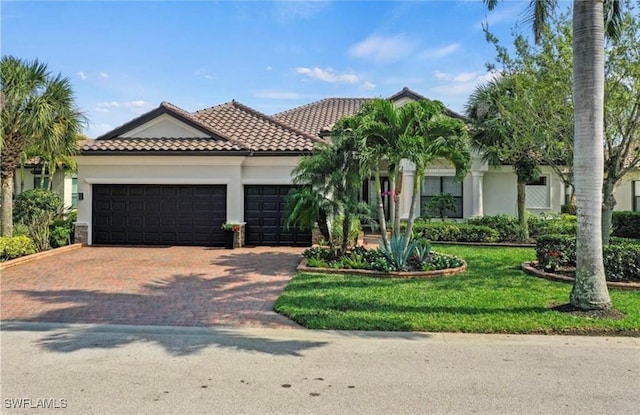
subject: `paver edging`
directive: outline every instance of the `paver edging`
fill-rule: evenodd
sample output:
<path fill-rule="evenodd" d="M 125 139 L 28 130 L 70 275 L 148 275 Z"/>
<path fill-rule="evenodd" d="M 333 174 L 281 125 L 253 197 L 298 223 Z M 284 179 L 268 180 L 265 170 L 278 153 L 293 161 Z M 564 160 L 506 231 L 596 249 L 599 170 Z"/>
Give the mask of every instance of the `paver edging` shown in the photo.
<path fill-rule="evenodd" d="M 400 278 L 411 279 L 409 278 L 424 279 L 448 276 L 452 276 L 460 273 L 466 271 L 467 265 L 464 260 L 463 263 L 460 267 L 431 271 L 403 272 L 399 271 L 383 272 L 372 270 L 346 269 L 327 268 L 315 267 L 308 267 L 308 258 L 303 258 L 297 268 L 298 272 L 312 273 L 327 274 L 346 275 L 344 274 L 370 277 L 383 278 Z"/>
<path fill-rule="evenodd" d="M 556 281 L 574 284 L 574 278 L 567 276 L 544 271 L 536 268 L 537 261 L 532 261 L 530 262 L 524 262 L 521 264 L 521 268 L 525 273 L 552 281 Z M 640 290 L 640 283 L 607 281 L 606 283 L 609 288 L 612 288 L 626 290 Z"/>
<path fill-rule="evenodd" d="M 0 263 L 0 270 L 8 268 L 26 263 L 46 257 L 69 251 L 75 250 L 80 248 L 84 245 L 80 243 L 68 245 L 65 246 L 48 250 L 25 256 L 6 261 Z"/>

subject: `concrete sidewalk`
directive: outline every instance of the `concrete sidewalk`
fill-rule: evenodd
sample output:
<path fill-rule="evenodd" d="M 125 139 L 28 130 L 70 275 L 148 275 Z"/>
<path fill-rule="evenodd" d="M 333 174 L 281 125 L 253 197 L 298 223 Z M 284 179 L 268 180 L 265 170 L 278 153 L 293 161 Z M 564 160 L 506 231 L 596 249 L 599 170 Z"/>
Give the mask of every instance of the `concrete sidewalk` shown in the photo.
<path fill-rule="evenodd" d="M 326 331 L 249 328 L 174 328 L 170 327 L 67 325 L 10 322 L 2 324 L 1 385 L 3 413 L 26 413 L 14 408 L 19 399 L 52 399 L 67 406 L 63 413 L 102 414 L 212 413 L 293 414 L 350 414 L 405 413 L 464 414 L 635 413 L 640 406 L 637 387 L 640 376 L 640 338 L 489 335 Z"/>

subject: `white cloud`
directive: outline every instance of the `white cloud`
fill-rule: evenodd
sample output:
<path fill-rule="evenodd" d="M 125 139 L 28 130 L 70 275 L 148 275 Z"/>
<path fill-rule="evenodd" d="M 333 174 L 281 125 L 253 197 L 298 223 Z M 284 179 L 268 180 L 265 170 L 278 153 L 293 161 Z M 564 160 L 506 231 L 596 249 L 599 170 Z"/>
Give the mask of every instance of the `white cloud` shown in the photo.
<path fill-rule="evenodd" d="M 512 25 L 518 22 L 519 18 L 525 10 L 522 2 L 502 2 L 501 6 L 487 13 L 485 18 L 480 21 L 475 25 L 476 29 L 481 29 L 484 24 L 488 25 L 490 29 L 492 26 L 507 23 Z M 507 5 L 512 4 L 511 7 Z"/>
<path fill-rule="evenodd" d="M 264 90 L 260 91 L 256 91 L 253 95 L 258 98 L 276 99 L 285 100 L 292 100 L 305 98 L 303 95 L 295 92 L 282 91 L 272 90 Z"/>
<path fill-rule="evenodd" d="M 452 79 L 452 76 L 450 74 L 446 73 L 443 72 L 439 70 L 435 70 L 432 74 L 435 79 L 442 80 L 448 80 Z"/>
<path fill-rule="evenodd" d="M 272 66 L 268 65 L 268 67 L 267 65 L 265 69 L 268 71 L 271 71 L 272 70 Z"/>
<path fill-rule="evenodd" d="M 208 74 L 203 77 L 208 80 L 209 80 L 213 79 L 213 76 Z"/>
<path fill-rule="evenodd" d="M 275 9 L 275 13 L 279 21 L 284 22 L 299 19 L 309 19 L 326 7 L 330 3 L 326 1 L 320 1 L 286 0 L 284 1 L 278 1 L 274 3 Z"/>
<path fill-rule="evenodd" d="M 295 69 L 298 73 L 303 75 L 311 79 L 314 79 L 329 83 L 355 83 L 359 82 L 359 78 L 356 74 L 350 73 L 338 74 L 331 68 L 327 68 L 323 69 L 316 67 L 311 68 L 307 67 L 299 67 Z"/>
<path fill-rule="evenodd" d="M 458 43 L 454 43 L 438 48 L 425 51 L 420 54 L 420 58 L 439 58 L 447 56 L 459 50 L 462 46 Z"/>
<path fill-rule="evenodd" d="M 349 50 L 349 55 L 356 58 L 370 59 L 375 62 L 384 63 L 388 63 L 395 62 L 409 55 L 412 51 L 414 47 L 414 43 L 403 35 L 398 35 L 387 37 L 373 35 L 360 42 L 352 46 Z"/>
<path fill-rule="evenodd" d="M 444 96 L 459 96 L 471 94 L 478 85 L 485 83 L 500 76 L 499 72 L 488 72 L 484 73 L 472 72 L 462 72 L 455 74 L 450 74 L 436 70 L 432 73 L 434 78 L 442 82 L 442 83 L 432 88 L 433 91 Z"/>
<path fill-rule="evenodd" d="M 87 79 L 88 78 L 88 74 L 87 76 L 83 71 L 79 71 L 78 73 L 77 71 L 77 74 L 82 81 L 83 79 L 83 81 Z"/>
<path fill-rule="evenodd" d="M 454 81 L 463 83 L 471 81 L 477 78 L 478 74 L 475 72 L 463 72 L 453 77 Z"/>
<path fill-rule="evenodd" d="M 99 75 L 101 78 L 105 79 L 109 78 L 109 74 L 105 72 L 100 72 Z"/>
<path fill-rule="evenodd" d="M 104 113 L 108 112 L 112 109 L 126 109 L 132 112 L 137 114 L 145 112 L 152 104 L 148 102 L 143 100 L 134 100 L 132 101 L 111 101 L 99 102 L 96 104 L 95 111 Z"/>
<path fill-rule="evenodd" d="M 364 90 L 373 90 L 376 86 L 377 85 L 369 81 L 366 81 L 360 85 L 360 88 Z"/>

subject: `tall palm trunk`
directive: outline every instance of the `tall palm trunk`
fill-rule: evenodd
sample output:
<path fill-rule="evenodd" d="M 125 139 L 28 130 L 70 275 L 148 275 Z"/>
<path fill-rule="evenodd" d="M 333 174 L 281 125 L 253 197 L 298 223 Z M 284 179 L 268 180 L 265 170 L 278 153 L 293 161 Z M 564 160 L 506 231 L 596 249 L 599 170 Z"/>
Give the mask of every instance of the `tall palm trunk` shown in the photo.
<path fill-rule="evenodd" d="M 604 179 L 603 192 L 602 217 L 602 238 L 603 244 L 609 244 L 612 224 L 612 213 L 614 208 L 617 203 L 614 195 L 615 189 L 615 181 L 610 177 Z"/>
<path fill-rule="evenodd" d="M 1 179 L 2 179 L 2 202 L 1 213 L 2 223 L 1 236 L 13 236 L 13 202 L 14 180 L 14 173 L 13 169 L 8 171 L 3 171 Z"/>
<path fill-rule="evenodd" d="M 529 234 L 527 218 L 526 213 L 526 182 L 518 177 L 517 184 L 517 211 L 519 224 L 521 228 L 520 232 L 520 236 L 523 241 L 527 241 L 529 238 Z"/>
<path fill-rule="evenodd" d="M 380 174 L 379 168 L 376 167 L 374 171 L 374 180 L 376 191 L 377 205 L 380 230 L 383 245 L 387 250 L 389 247 L 389 241 L 387 233 L 385 216 L 381 185 Z"/>
<path fill-rule="evenodd" d="M 426 167 L 420 166 L 416 166 L 416 172 L 412 192 L 412 198 L 409 213 L 405 235 L 404 245 L 405 249 L 407 248 L 411 239 L 414 222 L 420 196 L 421 181 L 420 178 L 424 177 Z"/>
<path fill-rule="evenodd" d="M 611 302 L 607 288 L 603 263 L 601 220 L 604 158 L 603 153 L 604 81 L 604 21 L 602 0 L 573 0 L 573 88 L 575 119 L 574 144 L 574 169 L 577 215 L 576 277 L 570 297 L 571 305 L 581 309 L 602 309 L 610 307 Z"/>
<path fill-rule="evenodd" d="M 400 195 L 402 188 L 403 170 L 401 166 L 396 173 L 396 181 L 395 188 L 392 194 L 393 195 L 394 215 L 395 213 L 393 228 L 394 226 L 395 236 L 396 236 L 401 234 L 400 227 Z"/>

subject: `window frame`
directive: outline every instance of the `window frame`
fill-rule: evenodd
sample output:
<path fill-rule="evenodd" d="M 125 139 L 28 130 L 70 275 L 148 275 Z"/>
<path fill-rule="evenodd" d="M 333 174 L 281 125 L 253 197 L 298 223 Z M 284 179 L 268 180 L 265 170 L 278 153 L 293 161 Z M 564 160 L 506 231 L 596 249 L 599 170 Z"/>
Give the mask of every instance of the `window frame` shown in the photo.
<path fill-rule="evenodd" d="M 464 219 L 464 181 L 461 181 L 458 183 L 455 180 L 455 176 L 451 175 L 427 175 L 423 176 L 420 188 L 420 214 L 424 214 L 427 212 L 422 212 L 422 206 L 429 202 L 430 198 L 437 196 L 444 193 L 444 179 L 449 178 L 453 179 L 455 184 L 460 184 L 460 196 L 453 195 L 453 199 L 460 202 L 456 204 L 459 206 L 459 213 L 457 209 L 454 215 L 449 214 L 446 218 L 457 219 Z M 423 194 L 423 187 L 424 181 L 429 178 L 439 178 L 439 187 L 440 191 L 438 194 L 428 195 Z"/>

